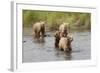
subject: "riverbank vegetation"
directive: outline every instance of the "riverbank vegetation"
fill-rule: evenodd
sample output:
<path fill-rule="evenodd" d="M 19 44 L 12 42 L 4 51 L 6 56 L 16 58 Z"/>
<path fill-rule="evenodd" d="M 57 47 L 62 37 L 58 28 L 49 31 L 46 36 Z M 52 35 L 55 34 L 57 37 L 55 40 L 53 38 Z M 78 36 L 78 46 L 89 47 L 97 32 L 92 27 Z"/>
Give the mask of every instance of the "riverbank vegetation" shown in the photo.
<path fill-rule="evenodd" d="M 50 11 L 43 11 L 29 10 L 23 10 L 23 14 L 22 12 L 23 16 L 22 15 L 23 19 L 23 26 L 26 27 L 32 27 L 33 24 L 40 21 L 46 21 L 46 27 L 48 27 L 48 29 L 53 30 L 57 29 L 61 23 L 62 24 L 64 22 L 69 23 L 69 25 L 68 25 L 70 29 L 85 29 L 86 31 L 86 29 L 90 30 L 91 28 L 91 15 L 92 14 L 88 13 L 80 12 L 82 13 L 78 12 L 64 12 Z"/>

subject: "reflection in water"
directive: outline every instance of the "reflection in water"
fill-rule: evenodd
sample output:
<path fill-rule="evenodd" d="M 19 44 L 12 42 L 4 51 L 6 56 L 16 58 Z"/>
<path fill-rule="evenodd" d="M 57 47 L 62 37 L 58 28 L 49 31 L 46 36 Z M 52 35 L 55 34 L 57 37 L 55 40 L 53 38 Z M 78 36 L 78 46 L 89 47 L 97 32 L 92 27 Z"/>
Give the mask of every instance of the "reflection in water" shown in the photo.
<path fill-rule="evenodd" d="M 91 55 L 91 43 L 90 45 L 91 41 L 91 37 L 89 36 L 91 36 L 90 32 L 77 32 L 73 33 L 74 41 L 72 43 L 72 52 L 66 52 L 62 51 L 57 48 L 54 47 L 54 37 L 52 32 L 48 32 L 47 34 L 46 32 L 47 36 L 42 39 L 34 39 L 32 36 L 28 35 L 24 35 L 23 38 L 23 51 L 22 55 L 23 53 L 22 58 L 23 62 L 41 62 L 52 61 L 56 61 L 71 60 L 83 60 L 90 59 Z"/>
<path fill-rule="evenodd" d="M 57 47 L 56 50 L 56 54 L 55 55 L 59 57 L 62 57 L 66 60 L 71 60 L 71 53 L 73 52 L 65 52 L 60 50 L 59 51 Z"/>
<path fill-rule="evenodd" d="M 34 38 L 32 39 L 34 43 L 42 43 L 40 44 L 45 43 L 45 38 L 38 38 L 40 39 L 36 38 Z"/>

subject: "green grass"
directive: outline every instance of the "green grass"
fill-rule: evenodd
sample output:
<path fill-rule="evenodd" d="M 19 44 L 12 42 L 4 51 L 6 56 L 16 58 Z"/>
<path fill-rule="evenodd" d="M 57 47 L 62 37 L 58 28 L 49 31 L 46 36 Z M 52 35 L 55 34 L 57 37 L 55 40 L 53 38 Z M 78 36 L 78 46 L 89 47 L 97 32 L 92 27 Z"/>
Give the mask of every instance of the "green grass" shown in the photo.
<path fill-rule="evenodd" d="M 76 12 L 64 12 L 50 11 L 42 11 L 28 10 L 23 10 L 23 26 L 26 27 L 32 27 L 32 23 L 33 24 L 36 22 L 42 21 L 46 21 L 47 22 L 46 26 L 49 27 L 50 30 L 54 30 L 58 28 L 60 24 L 64 23 L 62 22 L 71 23 L 69 25 L 70 29 L 77 29 L 81 28 L 86 29 L 91 29 L 91 14 L 90 13 L 86 13 L 82 12 L 84 13 Z"/>

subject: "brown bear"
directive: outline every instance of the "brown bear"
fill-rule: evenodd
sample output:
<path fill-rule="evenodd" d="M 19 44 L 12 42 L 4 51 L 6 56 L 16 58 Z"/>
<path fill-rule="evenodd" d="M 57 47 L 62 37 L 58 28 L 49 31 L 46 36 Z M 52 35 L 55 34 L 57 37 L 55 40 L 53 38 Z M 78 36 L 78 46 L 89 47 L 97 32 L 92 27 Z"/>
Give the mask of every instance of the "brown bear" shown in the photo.
<path fill-rule="evenodd" d="M 60 25 L 59 29 L 60 33 L 60 37 L 66 36 L 64 37 L 66 37 L 68 33 L 67 27 L 68 29 L 67 25 L 69 25 L 69 23 L 64 23 Z"/>
<path fill-rule="evenodd" d="M 58 46 L 60 38 L 63 37 L 67 37 L 68 33 L 67 31 L 67 27 L 68 23 L 64 23 L 60 25 L 59 30 L 55 32 L 55 46 L 56 48 L 60 46 Z"/>
<path fill-rule="evenodd" d="M 60 38 L 60 32 L 58 31 L 56 31 L 54 35 L 55 37 L 55 47 L 58 48 L 60 46 L 58 46 Z"/>
<path fill-rule="evenodd" d="M 73 40 L 72 38 L 68 37 L 61 37 L 59 41 L 59 49 L 61 49 L 68 52 L 72 50 L 71 43 Z"/>
<path fill-rule="evenodd" d="M 40 38 L 40 36 L 44 37 L 45 33 L 45 22 L 41 21 L 39 22 L 38 22 L 34 24 L 33 25 L 33 34 L 35 38 Z"/>

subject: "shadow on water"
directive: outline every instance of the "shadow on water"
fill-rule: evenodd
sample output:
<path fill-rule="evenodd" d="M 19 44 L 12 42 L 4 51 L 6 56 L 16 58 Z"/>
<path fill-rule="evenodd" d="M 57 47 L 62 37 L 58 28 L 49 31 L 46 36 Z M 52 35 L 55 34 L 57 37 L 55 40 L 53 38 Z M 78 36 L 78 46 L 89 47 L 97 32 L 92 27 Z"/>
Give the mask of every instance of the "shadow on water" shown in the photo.
<path fill-rule="evenodd" d="M 36 38 L 35 39 L 32 35 L 33 39 L 32 39 L 34 43 L 42 43 L 40 44 L 45 43 L 45 37 L 53 37 L 49 34 L 45 34 L 44 37 Z M 23 43 L 25 42 L 27 41 L 23 41 Z"/>
<path fill-rule="evenodd" d="M 23 43 L 27 42 L 25 41 L 24 39 Z"/>
<path fill-rule="evenodd" d="M 72 51 L 68 52 L 62 51 L 64 50 L 60 50 L 57 48 L 55 48 L 56 54 L 54 54 L 58 57 L 62 57 L 66 60 L 71 60 L 72 55 L 71 57 L 71 55 Z"/>
<path fill-rule="evenodd" d="M 41 44 L 45 43 L 45 38 L 41 38 L 39 39 L 35 38 L 31 39 L 33 40 L 33 43 L 41 43 Z"/>

